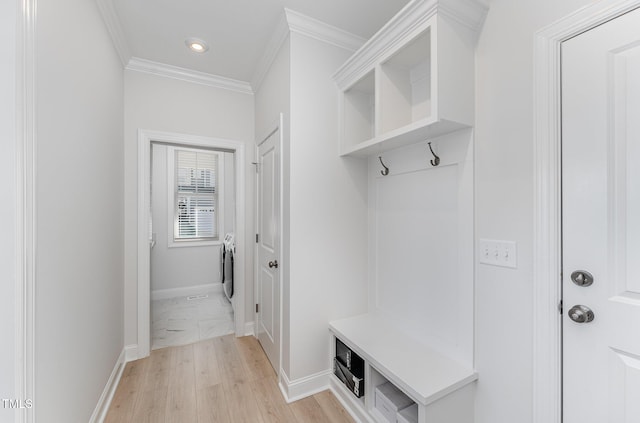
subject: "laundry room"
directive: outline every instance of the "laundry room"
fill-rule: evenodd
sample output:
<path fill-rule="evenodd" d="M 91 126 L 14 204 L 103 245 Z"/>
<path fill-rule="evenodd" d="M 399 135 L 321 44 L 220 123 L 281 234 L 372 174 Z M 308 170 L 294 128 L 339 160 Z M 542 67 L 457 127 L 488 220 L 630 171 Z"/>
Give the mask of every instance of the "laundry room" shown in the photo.
<path fill-rule="evenodd" d="M 132 316 L 139 315 L 137 311 L 147 308 L 136 331 L 148 330 L 151 350 L 172 345 L 181 345 L 235 332 L 245 309 L 244 299 L 253 302 L 252 290 L 246 295 L 238 294 L 242 262 L 235 259 L 232 266 L 238 234 L 238 209 L 244 213 L 245 191 L 238 175 L 248 166 L 238 166 L 239 160 L 247 160 L 238 150 L 238 146 L 225 143 L 227 139 L 250 138 L 254 132 L 248 126 L 253 117 L 251 97 L 246 94 L 164 78 L 145 72 L 126 70 L 124 79 L 128 87 L 125 97 L 125 107 L 128 111 L 125 121 L 126 148 L 137 160 L 125 164 L 125 174 L 130 176 L 125 191 L 127 220 L 134 226 L 147 228 L 144 234 L 131 238 L 124 251 L 133 252 L 124 260 L 132 264 L 131 283 L 125 285 L 127 308 Z M 149 269 L 148 278 L 140 284 L 135 272 L 136 261 L 142 259 L 134 253 L 143 243 L 146 255 L 144 269 Z M 147 193 L 147 214 L 138 213 L 138 191 Z M 148 178 L 139 189 L 135 189 L 140 166 L 148 170 Z M 138 152 L 141 136 L 148 136 L 148 151 Z M 125 324 L 129 336 L 135 336 L 136 326 Z M 224 256 L 226 264 L 223 273 L 222 260 L 226 237 L 228 247 Z M 185 209 L 187 201 L 196 201 L 191 209 Z M 240 323 L 241 330 L 244 335 L 244 323 Z M 141 226 L 135 219 L 144 219 Z"/>
<path fill-rule="evenodd" d="M 235 193 L 233 153 L 218 151 L 197 149 L 153 143 L 151 147 L 152 248 L 151 253 L 151 285 L 152 349 L 168 346 L 182 345 L 234 332 L 233 307 L 233 253 Z"/>

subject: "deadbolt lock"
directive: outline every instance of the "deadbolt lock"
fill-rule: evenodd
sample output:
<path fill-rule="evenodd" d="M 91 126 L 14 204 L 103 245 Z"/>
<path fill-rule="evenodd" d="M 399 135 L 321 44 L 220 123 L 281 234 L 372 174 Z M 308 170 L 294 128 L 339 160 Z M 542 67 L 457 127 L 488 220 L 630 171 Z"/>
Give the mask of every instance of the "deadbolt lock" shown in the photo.
<path fill-rule="evenodd" d="M 584 305 L 576 305 L 567 312 L 571 320 L 577 323 L 588 323 L 594 320 L 595 316 L 592 310 Z"/>
<path fill-rule="evenodd" d="M 571 280 L 577 285 L 583 287 L 587 287 L 593 284 L 594 280 L 593 276 L 589 272 L 582 270 L 578 270 L 571 273 Z"/>

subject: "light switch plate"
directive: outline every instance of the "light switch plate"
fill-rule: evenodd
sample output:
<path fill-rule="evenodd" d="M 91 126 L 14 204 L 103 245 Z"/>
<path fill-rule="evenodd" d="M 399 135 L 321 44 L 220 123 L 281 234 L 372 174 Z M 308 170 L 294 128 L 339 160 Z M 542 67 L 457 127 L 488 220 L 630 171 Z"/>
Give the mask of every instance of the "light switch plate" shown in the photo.
<path fill-rule="evenodd" d="M 480 263 L 490 265 L 511 268 L 517 268 L 517 250 L 515 241 L 508 241 L 496 240 L 480 239 L 478 251 Z"/>

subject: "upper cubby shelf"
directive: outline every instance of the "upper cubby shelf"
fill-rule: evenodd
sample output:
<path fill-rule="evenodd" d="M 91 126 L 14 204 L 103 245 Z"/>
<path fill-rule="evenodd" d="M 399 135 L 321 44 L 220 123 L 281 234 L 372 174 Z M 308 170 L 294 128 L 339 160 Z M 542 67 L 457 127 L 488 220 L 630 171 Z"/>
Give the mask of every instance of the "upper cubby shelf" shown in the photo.
<path fill-rule="evenodd" d="M 356 143 L 361 143 L 373 138 L 375 134 L 374 125 L 374 116 L 375 112 L 374 101 L 375 91 L 374 74 L 373 71 L 366 75 L 359 81 L 343 92 L 344 124 L 343 130 L 345 138 L 351 139 Z"/>
<path fill-rule="evenodd" d="M 340 155 L 368 155 L 427 139 L 472 126 L 474 109 L 474 56 L 475 42 L 486 13 L 486 7 L 474 0 L 413 0 L 380 30 L 337 71 L 334 77 L 340 91 Z"/>

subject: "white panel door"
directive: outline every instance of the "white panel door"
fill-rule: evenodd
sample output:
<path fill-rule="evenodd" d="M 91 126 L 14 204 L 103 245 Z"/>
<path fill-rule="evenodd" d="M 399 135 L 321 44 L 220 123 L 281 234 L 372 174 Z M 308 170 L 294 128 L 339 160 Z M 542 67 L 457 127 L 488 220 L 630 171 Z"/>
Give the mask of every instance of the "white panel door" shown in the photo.
<path fill-rule="evenodd" d="M 273 133 L 258 146 L 258 212 L 257 285 L 257 296 L 256 331 L 258 339 L 276 372 L 279 373 L 280 346 L 280 273 L 279 269 L 280 233 L 280 129 Z"/>
<path fill-rule="evenodd" d="M 566 41 L 562 46 L 562 109 L 563 307 L 563 403 L 564 423 L 640 423 L 640 270 L 634 266 L 640 265 L 640 8 Z M 579 322 L 589 314 L 587 309 L 578 310 L 579 304 L 593 311 L 593 321 Z"/>

